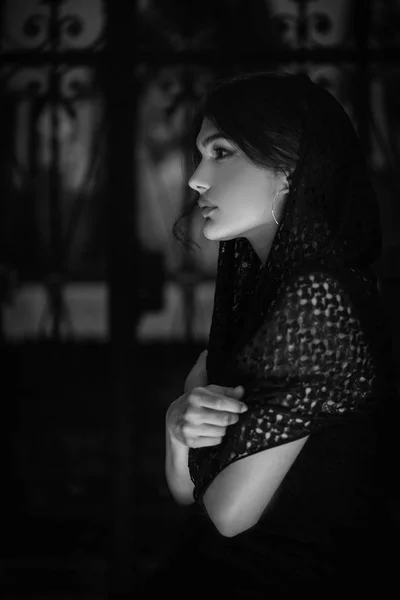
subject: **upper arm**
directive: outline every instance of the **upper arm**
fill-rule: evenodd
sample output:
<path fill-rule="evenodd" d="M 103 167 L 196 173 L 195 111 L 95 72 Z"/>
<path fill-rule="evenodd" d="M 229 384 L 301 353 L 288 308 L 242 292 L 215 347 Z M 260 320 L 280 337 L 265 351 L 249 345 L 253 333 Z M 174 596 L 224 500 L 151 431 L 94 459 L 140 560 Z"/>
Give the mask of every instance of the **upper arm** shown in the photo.
<path fill-rule="evenodd" d="M 211 483 L 204 494 L 203 501 L 210 517 L 221 534 L 227 537 L 231 537 L 253 526 L 259 519 L 303 447 L 309 436 L 304 437 L 272 448 L 266 449 L 241 459 L 232 463 L 222 470 Z M 221 503 L 221 498 L 225 499 Z"/>

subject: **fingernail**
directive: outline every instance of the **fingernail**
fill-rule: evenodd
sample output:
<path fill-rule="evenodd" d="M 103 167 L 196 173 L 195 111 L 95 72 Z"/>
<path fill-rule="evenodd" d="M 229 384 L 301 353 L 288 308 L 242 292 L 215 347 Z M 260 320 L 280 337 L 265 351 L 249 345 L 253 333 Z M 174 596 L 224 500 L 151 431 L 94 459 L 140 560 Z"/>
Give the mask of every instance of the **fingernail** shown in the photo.
<path fill-rule="evenodd" d="M 243 404 L 241 408 L 241 412 L 244 412 L 248 410 L 248 409 L 247 405 Z"/>

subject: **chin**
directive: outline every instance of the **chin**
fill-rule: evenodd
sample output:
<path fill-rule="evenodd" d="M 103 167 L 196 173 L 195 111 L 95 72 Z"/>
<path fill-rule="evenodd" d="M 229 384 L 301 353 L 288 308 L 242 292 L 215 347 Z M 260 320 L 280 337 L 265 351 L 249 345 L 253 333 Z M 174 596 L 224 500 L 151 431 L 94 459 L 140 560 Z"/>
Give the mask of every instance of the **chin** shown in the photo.
<path fill-rule="evenodd" d="M 203 232 L 204 237 L 205 237 L 210 241 L 228 241 L 236 238 L 241 236 L 241 234 L 233 235 L 235 234 L 229 235 L 222 235 L 224 234 L 218 235 L 218 233 L 211 233 Z"/>
<path fill-rule="evenodd" d="M 206 225 L 203 230 L 203 234 L 208 240 L 213 241 L 229 241 L 236 238 L 244 236 L 242 231 L 234 232 L 220 231 L 216 228 L 209 231 Z"/>
<path fill-rule="evenodd" d="M 224 230 L 215 223 L 210 219 L 206 219 L 203 228 L 203 233 L 204 237 L 211 241 L 228 241 L 245 235 L 242 228 L 235 231 L 233 228 L 231 230 L 227 229 Z"/>

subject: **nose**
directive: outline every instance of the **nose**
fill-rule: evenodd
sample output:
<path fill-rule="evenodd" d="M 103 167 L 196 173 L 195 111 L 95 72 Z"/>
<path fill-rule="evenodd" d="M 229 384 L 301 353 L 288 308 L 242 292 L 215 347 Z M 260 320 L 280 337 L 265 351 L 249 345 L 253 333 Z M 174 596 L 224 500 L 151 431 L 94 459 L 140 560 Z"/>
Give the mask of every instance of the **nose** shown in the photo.
<path fill-rule="evenodd" d="M 197 170 L 192 176 L 189 180 L 188 183 L 189 187 L 200 194 L 204 193 L 205 192 L 210 189 L 211 186 L 202 178 L 201 177 Z"/>

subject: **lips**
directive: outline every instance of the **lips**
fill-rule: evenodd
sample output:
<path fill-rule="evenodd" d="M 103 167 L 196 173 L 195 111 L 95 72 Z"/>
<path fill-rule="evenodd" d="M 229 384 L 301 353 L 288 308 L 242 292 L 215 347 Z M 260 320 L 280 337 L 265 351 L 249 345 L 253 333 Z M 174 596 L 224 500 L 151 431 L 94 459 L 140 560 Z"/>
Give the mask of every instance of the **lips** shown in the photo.
<path fill-rule="evenodd" d="M 218 207 L 208 206 L 201 209 L 201 213 L 203 217 L 207 217 Z"/>
<path fill-rule="evenodd" d="M 215 208 L 215 206 L 203 200 L 200 200 L 198 203 L 198 207 L 199 205 L 200 209 L 207 208 Z"/>

